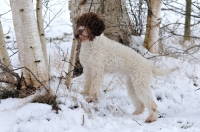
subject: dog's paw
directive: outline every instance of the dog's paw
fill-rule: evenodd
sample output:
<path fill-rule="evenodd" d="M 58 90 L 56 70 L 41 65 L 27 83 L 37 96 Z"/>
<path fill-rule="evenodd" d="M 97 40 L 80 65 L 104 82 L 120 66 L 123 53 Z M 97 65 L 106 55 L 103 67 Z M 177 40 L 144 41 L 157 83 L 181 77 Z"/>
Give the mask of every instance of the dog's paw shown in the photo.
<path fill-rule="evenodd" d="M 156 121 L 158 117 L 157 118 L 157 114 L 153 114 L 149 116 L 145 121 L 146 123 L 150 123 Z"/>
<path fill-rule="evenodd" d="M 98 99 L 94 96 L 90 96 L 88 97 L 87 97 L 86 101 L 89 103 L 94 101 Z"/>

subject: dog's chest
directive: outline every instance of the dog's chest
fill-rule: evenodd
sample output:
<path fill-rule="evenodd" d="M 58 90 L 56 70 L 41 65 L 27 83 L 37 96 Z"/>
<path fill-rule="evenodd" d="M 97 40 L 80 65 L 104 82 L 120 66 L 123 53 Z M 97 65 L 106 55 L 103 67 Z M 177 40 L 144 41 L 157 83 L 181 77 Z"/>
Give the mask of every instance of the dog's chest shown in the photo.
<path fill-rule="evenodd" d="M 97 64 L 102 62 L 105 55 L 105 52 L 102 51 L 102 47 L 97 44 L 96 44 L 93 42 L 89 43 L 83 43 L 81 46 L 80 56 L 79 56 L 81 64 L 84 66 L 90 65 L 93 64 Z"/>
<path fill-rule="evenodd" d="M 91 57 L 89 56 L 92 54 L 92 50 L 91 45 L 90 43 L 84 43 L 81 45 L 80 56 L 79 54 L 80 61 L 83 66 L 88 64 L 90 60 Z"/>

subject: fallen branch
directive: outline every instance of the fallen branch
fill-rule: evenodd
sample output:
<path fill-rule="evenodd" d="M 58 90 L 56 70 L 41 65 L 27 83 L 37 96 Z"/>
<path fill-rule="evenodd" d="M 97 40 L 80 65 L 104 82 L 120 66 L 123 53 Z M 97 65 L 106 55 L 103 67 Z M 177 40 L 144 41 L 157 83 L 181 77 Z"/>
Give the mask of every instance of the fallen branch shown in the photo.
<path fill-rule="evenodd" d="M 16 81 L 14 82 L 10 80 L 2 78 L 0 78 L 0 82 L 2 82 L 12 84 L 17 87 L 19 86 L 19 84 L 20 80 L 21 80 L 19 75 L 17 75 L 19 74 L 13 71 L 15 70 L 11 70 L 5 65 L 0 61 L 0 69 L 1 69 L 5 72 L 15 77 L 16 79 Z"/>
<path fill-rule="evenodd" d="M 137 123 L 139 122 L 133 119 L 131 120 L 133 120 L 138 124 L 141 126 L 143 126 L 139 123 Z"/>
<path fill-rule="evenodd" d="M 25 69 L 29 71 L 39 84 L 44 87 L 44 88 L 49 94 L 49 89 L 47 89 L 45 85 L 33 74 L 31 70 L 26 67 L 21 67 L 13 70 Z"/>

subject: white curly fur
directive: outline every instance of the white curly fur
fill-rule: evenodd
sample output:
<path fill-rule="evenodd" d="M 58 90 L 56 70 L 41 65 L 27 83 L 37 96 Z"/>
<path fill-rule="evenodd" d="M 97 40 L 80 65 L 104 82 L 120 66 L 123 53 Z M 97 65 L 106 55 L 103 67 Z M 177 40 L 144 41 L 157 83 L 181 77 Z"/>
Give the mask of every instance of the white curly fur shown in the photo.
<path fill-rule="evenodd" d="M 101 36 L 97 36 L 93 41 L 86 41 L 82 42 L 81 46 L 80 57 L 80 61 L 84 68 L 84 75 L 85 79 L 84 90 L 82 93 L 88 95 L 87 101 L 89 102 L 94 100 L 98 98 L 100 90 L 100 86 L 102 82 L 103 76 L 106 73 L 116 73 L 121 75 L 125 75 L 127 84 L 128 95 L 129 95 L 133 104 L 136 108 L 133 114 L 139 115 L 143 112 L 145 107 L 147 107 L 149 111 L 149 116 L 146 120 L 146 122 L 151 122 L 157 120 L 157 106 L 153 99 L 151 91 L 151 83 L 153 74 L 160 75 L 165 75 L 170 73 L 174 71 L 175 69 L 164 70 L 160 70 L 154 67 L 151 62 L 144 58 L 139 54 L 130 48 L 116 42 L 106 37 L 102 34 Z"/>

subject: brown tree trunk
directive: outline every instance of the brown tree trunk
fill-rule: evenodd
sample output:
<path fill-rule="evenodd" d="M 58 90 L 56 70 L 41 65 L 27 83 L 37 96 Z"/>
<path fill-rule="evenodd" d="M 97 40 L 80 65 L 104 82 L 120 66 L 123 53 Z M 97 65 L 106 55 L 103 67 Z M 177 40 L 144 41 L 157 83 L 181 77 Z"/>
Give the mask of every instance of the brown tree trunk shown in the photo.
<path fill-rule="evenodd" d="M 186 0 L 186 7 L 185 20 L 185 24 L 184 37 L 184 41 L 188 40 L 189 42 L 191 38 L 190 35 L 191 31 L 190 31 L 191 17 L 191 8 L 192 0 Z"/>

